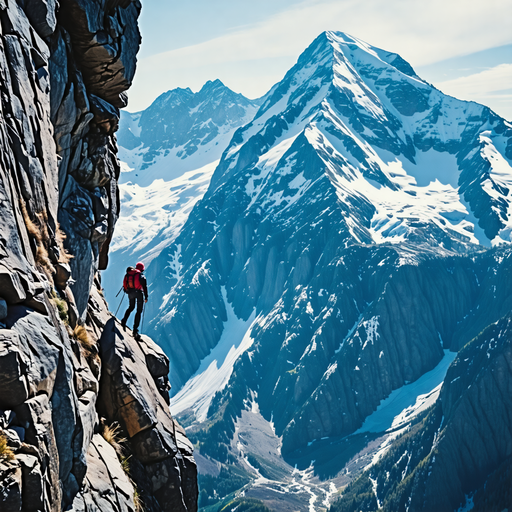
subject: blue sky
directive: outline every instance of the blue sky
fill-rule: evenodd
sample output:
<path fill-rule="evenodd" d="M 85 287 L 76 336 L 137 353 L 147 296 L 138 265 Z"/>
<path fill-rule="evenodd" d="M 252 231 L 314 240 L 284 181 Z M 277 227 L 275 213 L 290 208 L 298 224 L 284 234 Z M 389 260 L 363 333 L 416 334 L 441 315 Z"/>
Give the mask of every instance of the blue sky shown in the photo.
<path fill-rule="evenodd" d="M 324 30 L 340 30 L 362 39 L 373 45 L 398 53 L 412 65 L 420 76 L 448 94 L 461 98 L 487 104 L 499 114 L 512 121 L 512 0 L 321 0 L 180 0 L 142 0 L 143 6 L 140 22 L 143 43 L 140 51 L 137 74 L 131 91 L 128 110 L 133 112 L 147 108 L 159 94 L 176 87 L 189 87 L 196 92 L 208 80 L 219 78 L 230 88 L 251 98 L 262 96 L 277 82 L 296 61 L 301 52 Z"/>

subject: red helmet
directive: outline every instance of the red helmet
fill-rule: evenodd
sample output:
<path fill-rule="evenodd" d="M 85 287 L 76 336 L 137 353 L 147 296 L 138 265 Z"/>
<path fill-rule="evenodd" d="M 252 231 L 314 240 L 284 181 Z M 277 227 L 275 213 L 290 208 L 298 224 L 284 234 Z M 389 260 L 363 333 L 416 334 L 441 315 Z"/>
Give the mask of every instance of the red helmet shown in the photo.
<path fill-rule="evenodd" d="M 139 262 L 137 263 L 135 268 L 141 272 L 145 270 L 145 265 L 143 264 L 145 263 Z"/>

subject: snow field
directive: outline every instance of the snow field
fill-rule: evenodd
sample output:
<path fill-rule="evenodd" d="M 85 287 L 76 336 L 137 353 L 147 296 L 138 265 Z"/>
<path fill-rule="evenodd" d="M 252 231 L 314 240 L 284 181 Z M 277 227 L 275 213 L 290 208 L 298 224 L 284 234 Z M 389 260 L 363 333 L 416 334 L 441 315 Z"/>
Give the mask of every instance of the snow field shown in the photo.
<path fill-rule="evenodd" d="M 173 415 L 178 415 L 189 408 L 193 410 L 199 422 L 205 421 L 211 401 L 216 392 L 222 390 L 226 385 L 232 373 L 235 362 L 252 344 L 254 340 L 251 336 L 251 329 L 254 323 L 258 321 L 254 312 L 247 321 L 242 320 L 237 317 L 231 305 L 228 301 L 224 286 L 222 292 L 227 313 L 227 317 L 220 340 L 210 353 L 202 360 L 198 369 L 181 390 L 171 400 L 170 408 Z"/>

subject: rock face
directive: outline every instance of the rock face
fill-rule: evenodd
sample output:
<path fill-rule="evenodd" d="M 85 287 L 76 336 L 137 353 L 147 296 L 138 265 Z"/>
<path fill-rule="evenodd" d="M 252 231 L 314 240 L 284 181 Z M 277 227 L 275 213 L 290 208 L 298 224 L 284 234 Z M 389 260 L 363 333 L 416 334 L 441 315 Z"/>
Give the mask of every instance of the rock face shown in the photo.
<path fill-rule="evenodd" d="M 113 321 L 94 276 L 107 264 L 108 247 L 119 212 L 118 179 L 120 170 L 114 133 L 119 123 L 119 108 L 127 104 L 126 91 L 133 78 L 140 39 L 136 22 L 141 7 L 139 1 L 33 0 L 22 2 L 0 0 L 0 159 L 0 510 L 5 511 L 44 511 L 77 510 L 136 511 L 144 505 L 148 511 L 196 510 L 197 490 L 192 447 L 169 413 L 168 359 L 148 337 L 139 343 L 128 334 L 112 331 Z M 123 363 L 123 356 L 137 361 L 136 367 Z M 133 400 L 130 407 L 123 408 L 126 399 Z"/>

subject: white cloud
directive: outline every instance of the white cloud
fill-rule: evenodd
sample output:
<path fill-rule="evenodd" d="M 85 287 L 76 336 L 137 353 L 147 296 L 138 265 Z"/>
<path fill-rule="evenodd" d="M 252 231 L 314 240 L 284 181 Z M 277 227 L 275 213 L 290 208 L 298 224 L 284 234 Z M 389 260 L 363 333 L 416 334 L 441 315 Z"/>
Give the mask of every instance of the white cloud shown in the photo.
<path fill-rule="evenodd" d="M 512 121 L 512 64 L 502 64 L 495 67 L 472 75 L 434 84 L 439 89 L 444 93 L 462 99 L 475 101 L 487 105 L 500 115 Z"/>
<path fill-rule="evenodd" d="M 246 83 L 259 92 L 250 94 L 242 88 L 238 91 L 248 95 L 257 96 L 265 93 L 295 61 L 302 51 L 324 30 L 340 30 L 360 38 L 373 45 L 398 53 L 414 66 L 423 65 L 445 59 L 512 42 L 509 20 L 512 16 L 512 2 L 508 0 L 431 0 L 427 3 L 423 0 L 308 0 L 259 24 L 253 25 L 200 44 L 151 56 L 140 61 L 133 89 L 130 94 L 130 110 L 145 108 L 159 93 L 177 86 L 197 88 L 207 80 L 219 77 L 215 70 L 223 74 L 227 86 L 234 80 L 242 86 Z M 287 67 L 278 72 L 266 73 L 266 78 L 259 78 L 266 60 L 281 63 Z M 253 62 L 254 66 L 245 65 L 245 75 L 243 81 L 235 76 L 241 62 Z"/>

